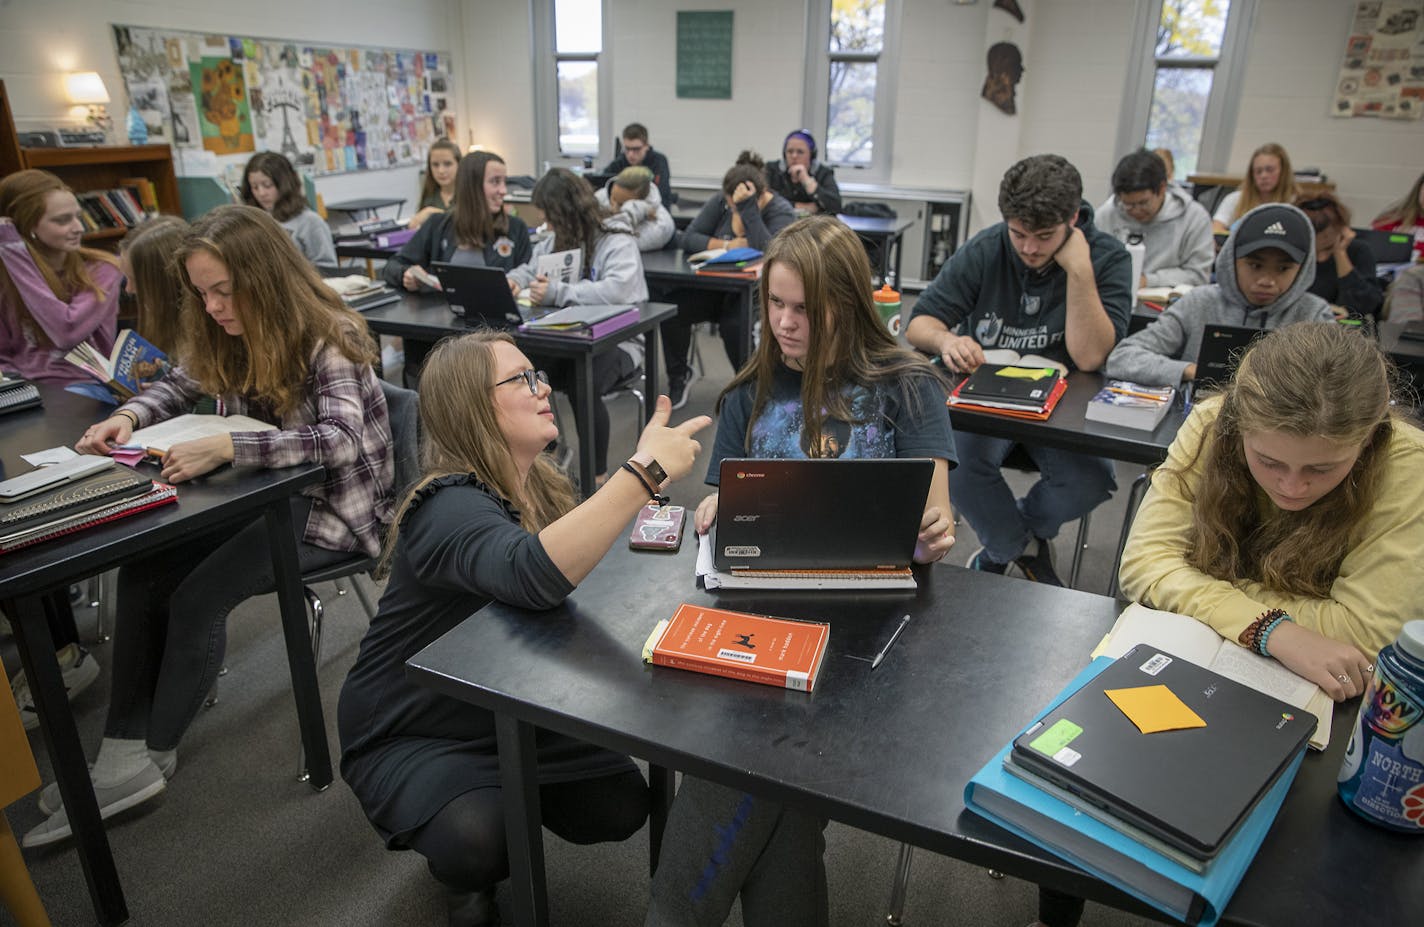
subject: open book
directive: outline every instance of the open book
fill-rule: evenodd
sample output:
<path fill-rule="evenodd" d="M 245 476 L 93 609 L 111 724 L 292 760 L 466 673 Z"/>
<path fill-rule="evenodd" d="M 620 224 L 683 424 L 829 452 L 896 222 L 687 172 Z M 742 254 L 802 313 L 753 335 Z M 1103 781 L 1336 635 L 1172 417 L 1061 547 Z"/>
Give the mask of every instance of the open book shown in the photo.
<path fill-rule="evenodd" d="M 1189 616 L 1153 609 L 1134 603 L 1124 610 L 1108 634 L 1093 652 L 1092 657 L 1106 656 L 1116 659 L 1137 643 L 1159 647 L 1214 671 L 1241 684 L 1277 698 L 1314 715 L 1318 723 L 1309 745 L 1312 749 L 1323 750 L 1329 744 L 1333 702 L 1317 685 L 1301 677 L 1274 660 L 1258 655 L 1223 637 L 1212 627 Z"/>
<path fill-rule="evenodd" d="M 88 342 L 81 343 L 65 355 L 67 361 L 83 370 L 109 389 L 120 400 L 131 398 L 139 392 L 144 385 L 157 381 L 168 373 L 170 366 L 165 354 L 130 328 L 120 333 L 108 357 Z"/>
<path fill-rule="evenodd" d="M 186 414 L 134 431 L 129 443 L 143 446 L 150 455 L 163 456 L 173 445 L 219 434 L 278 430 L 275 426 L 247 416 L 235 415 L 230 416 Z"/>
<path fill-rule="evenodd" d="M 1069 372 L 1067 366 L 1061 362 L 1035 354 L 1021 355 L 1012 349 L 988 349 L 983 351 L 985 362 L 989 364 L 1008 365 L 1029 368 L 1053 368 L 1066 376 Z"/>
<path fill-rule="evenodd" d="M 1194 289 L 1194 285 L 1183 283 L 1171 286 L 1144 287 L 1137 290 L 1136 297 L 1139 302 L 1152 305 L 1157 308 L 1164 308 L 1169 304 Z"/>

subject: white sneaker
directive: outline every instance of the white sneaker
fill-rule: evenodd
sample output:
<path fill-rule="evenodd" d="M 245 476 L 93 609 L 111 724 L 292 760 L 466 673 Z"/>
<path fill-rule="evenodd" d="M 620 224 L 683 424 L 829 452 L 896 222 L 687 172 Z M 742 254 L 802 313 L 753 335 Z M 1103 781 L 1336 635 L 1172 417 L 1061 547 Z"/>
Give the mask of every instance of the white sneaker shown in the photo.
<path fill-rule="evenodd" d="M 37 805 L 41 812 L 47 815 L 51 815 L 63 809 L 63 802 L 57 782 L 53 782 L 43 787 L 37 801 Z M 150 751 L 150 759 L 157 765 L 165 780 L 171 780 L 176 771 L 176 749 L 166 758 L 166 762 L 160 762 L 156 754 Z M 93 764 L 88 767 L 92 775 Z"/>
<path fill-rule="evenodd" d="M 166 789 L 166 781 L 158 767 L 150 761 L 136 774 L 124 782 L 111 786 L 95 786 L 95 793 L 102 820 L 144 802 Z M 22 846 L 29 848 L 47 845 L 68 838 L 72 833 L 66 812 L 61 808 L 46 820 L 26 833 L 22 841 Z"/>
<path fill-rule="evenodd" d="M 56 653 L 56 658 L 59 663 L 67 697 L 72 700 L 96 680 L 101 670 L 94 657 L 80 645 L 71 643 Z M 40 723 L 27 680 L 22 669 L 14 678 L 11 684 L 14 697 L 26 730 L 34 730 Z"/>

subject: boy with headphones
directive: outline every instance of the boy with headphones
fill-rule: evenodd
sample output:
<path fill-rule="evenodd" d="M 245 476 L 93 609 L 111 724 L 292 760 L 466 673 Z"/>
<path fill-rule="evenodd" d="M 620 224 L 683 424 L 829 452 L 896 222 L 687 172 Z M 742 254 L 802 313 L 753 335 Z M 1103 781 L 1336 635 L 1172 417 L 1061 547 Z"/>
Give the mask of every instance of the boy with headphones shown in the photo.
<path fill-rule="evenodd" d="M 796 209 L 814 213 L 819 212 L 833 215 L 840 212 L 842 203 L 839 189 L 832 168 L 816 160 L 818 152 L 815 140 L 808 130 L 798 129 L 788 134 L 783 145 L 783 159 L 771 162 L 766 168 L 769 185 L 773 191 L 788 199 Z"/>

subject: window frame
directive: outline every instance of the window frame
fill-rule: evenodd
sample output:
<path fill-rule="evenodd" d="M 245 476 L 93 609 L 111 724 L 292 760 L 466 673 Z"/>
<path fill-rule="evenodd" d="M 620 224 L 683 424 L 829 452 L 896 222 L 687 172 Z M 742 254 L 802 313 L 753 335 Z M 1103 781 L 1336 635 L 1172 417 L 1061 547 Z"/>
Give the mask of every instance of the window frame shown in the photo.
<path fill-rule="evenodd" d="M 838 170 L 838 183 L 888 183 L 891 176 L 898 70 L 895 64 L 900 61 L 900 45 L 902 0 L 885 0 L 884 39 L 879 53 L 831 52 L 829 48 L 832 0 L 807 0 L 806 39 L 807 82 L 803 89 L 802 125 L 810 128 L 818 140 L 818 159 Z M 876 64 L 875 123 L 872 133 L 873 152 L 871 162 L 865 166 L 833 161 L 826 157 L 827 147 L 830 66 L 832 61 L 867 62 Z M 776 158 L 782 157 L 782 151 L 777 151 Z"/>
<path fill-rule="evenodd" d="M 1231 173 L 1229 160 L 1240 108 L 1239 86 L 1244 77 L 1251 33 L 1255 23 L 1258 5 L 1257 0 L 1231 0 L 1224 28 L 1220 55 L 1215 59 L 1173 57 L 1161 61 L 1171 67 L 1187 69 L 1209 69 L 1213 71 L 1212 88 L 1208 98 L 1197 162 L 1196 173 Z M 1129 57 L 1116 147 L 1121 155 L 1145 146 L 1159 60 L 1156 56 L 1156 36 L 1162 13 L 1163 0 L 1136 5 L 1133 45 Z"/>
<path fill-rule="evenodd" d="M 598 144 L 592 156 L 599 167 L 611 160 L 613 147 L 612 104 L 612 56 L 610 51 L 612 0 L 600 0 L 602 29 L 600 52 L 559 54 L 556 50 L 556 33 L 555 0 L 537 0 L 531 4 L 531 29 L 534 45 L 533 63 L 534 67 L 535 139 L 536 157 L 540 162 L 555 166 L 566 163 L 579 164 L 585 155 L 564 153 L 560 142 L 557 68 L 564 61 L 591 61 L 597 66 Z"/>

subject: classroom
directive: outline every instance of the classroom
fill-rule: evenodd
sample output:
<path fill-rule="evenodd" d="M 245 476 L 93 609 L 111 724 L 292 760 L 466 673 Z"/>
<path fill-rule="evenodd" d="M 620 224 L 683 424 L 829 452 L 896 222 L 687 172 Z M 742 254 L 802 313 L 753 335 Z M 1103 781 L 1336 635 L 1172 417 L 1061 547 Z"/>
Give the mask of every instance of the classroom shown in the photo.
<path fill-rule="evenodd" d="M 845 200 L 884 203 L 910 222 L 901 244 L 899 285 L 910 308 L 947 254 L 934 258 L 935 209 L 954 204 L 949 251 L 1000 221 L 999 186 L 1008 166 L 1031 155 L 1060 154 L 1082 174 L 1082 198 L 1095 206 L 1111 198 L 1114 164 L 1144 141 L 1153 71 L 1151 40 L 1162 3 L 1112 0 L 884 0 L 885 42 L 878 56 L 874 156 L 861 167 L 839 166 L 837 174 Z M 232 611 L 217 704 L 200 711 L 184 741 L 186 768 L 153 806 L 121 816 L 106 828 L 134 924 L 461 923 L 419 853 L 388 851 L 345 782 L 318 793 L 295 780 L 301 737 L 277 597 L 263 594 Z M 151 3 L 128 0 L 15 0 L 0 4 L 0 75 L 17 132 L 41 131 L 75 122 L 63 76 L 96 70 L 108 91 L 113 141 L 123 144 L 128 103 L 115 42 L 114 25 L 338 47 L 410 50 L 440 56 L 455 142 L 465 151 L 498 152 L 513 178 L 591 163 L 560 149 L 553 35 L 557 0 L 339 0 Z M 685 203 L 715 197 L 724 173 L 745 148 L 773 160 L 789 131 L 804 126 L 824 141 L 830 0 L 724 0 L 704 3 L 602 0 L 593 166 L 611 161 L 622 126 L 640 122 L 671 167 L 671 187 Z M 1330 113 L 1356 3 L 1351 0 L 1231 0 L 1232 30 L 1213 73 L 1217 84 L 1200 157 L 1176 172 L 1241 176 L 1257 147 L 1272 141 L 1287 149 L 1295 166 L 1323 174 L 1361 226 L 1397 201 L 1424 170 L 1424 132 L 1418 119 L 1339 118 Z M 824 835 L 831 924 L 870 924 L 902 910 L 905 924 L 1025 924 L 1041 916 L 1033 874 L 990 877 L 991 865 L 920 850 L 908 877 L 908 898 L 891 897 L 904 844 L 880 829 L 832 820 Z M 584 847 L 545 832 L 549 924 L 642 924 L 649 900 L 649 827 L 624 840 Z M 1165 451 L 1125 447 L 1116 459 L 1116 491 L 1082 530 L 1088 546 L 1077 589 L 1118 592 L 1115 548 L 1137 501 L 1128 489 Z M 679 12 L 732 13 L 730 96 L 698 100 L 677 94 Z M 325 639 L 315 668 L 333 762 L 339 757 L 337 702 L 370 622 L 357 597 L 324 584 Z M 54 924 L 91 923 L 95 912 L 79 857 L 70 842 L 24 852 L 31 876 Z M 311 178 L 322 203 L 399 198 L 408 217 L 419 204 L 424 153 L 386 168 L 317 173 Z M 703 373 L 672 423 L 717 412 L 719 393 L 733 375 L 716 336 L 698 331 Z M 105 671 L 72 705 L 80 739 L 91 757 L 106 728 L 112 644 L 92 645 Z M 1023 63 L 1010 114 L 981 97 L 988 50 L 1000 42 L 1018 46 Z M 1083 923 L 1127 927 L 1156 922 L 1163 915 L 1110 889 L 1090 897 Z M 703 495 L 715 426 L 700 434 L 701 451 L 667 494 L 691 516 Z M 642 427 L 622 401 L 610 402 L 612 480 Z M 249 153 L 174 162 L 180 178 L 243 164 Z M 30 796 L 7 809 L 16 836 L 44 820 Z M 29 738 L 44 783 L 54 780 L 42 735 Z M 96 640 L 96 608 L 75 608 L 82 639 Z M 961 566 L 974 549 L 967 526 L 945 562 Z M 1389 894 L 1392 886 L 1356 870 L 1356 890 Z M 512 893 L 505 881 L 498 896 L 505 923 L 514 922 Z M 1060 565 L 1068 561 L 1075 521 L 1058 538 Z M 7 671 L 18 666 L 13 638 L 0 636 Z M 1424 876 L 1416 863 L 1391 861 L 1392 871 Z"/>

